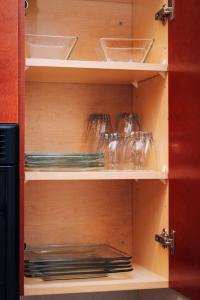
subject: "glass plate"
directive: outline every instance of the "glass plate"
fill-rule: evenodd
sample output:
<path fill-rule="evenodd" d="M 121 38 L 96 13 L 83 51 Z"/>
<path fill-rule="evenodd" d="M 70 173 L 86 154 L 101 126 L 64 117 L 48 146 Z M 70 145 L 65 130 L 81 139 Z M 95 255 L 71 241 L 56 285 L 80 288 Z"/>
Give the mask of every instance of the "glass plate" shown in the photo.
<path fill-rule="evenodd" d="M 55 276 L 47 277 L 43 277 L 42 280 L 47 281 L 64 280 L 82 279 L 88 279 L 101 278 L 108 277 L 108 274 L 83 274 L 81 275 L 69 275 Z"/>
<path fill-rule="evenodd" d="M 104 163 L 102 162 L 97 162 L 85 163 L 81 163 L 75 162 L 77 163 L 70 163 L 72 164 L 66 163 L 60 163 L 62 164 L 54 163 L 35 163 L 37 164 L 29 163 L 25 163 L 25 167 L 28 168 L 32 169 L 36 168 L 40 169 L 41 168 L 46 168 L 47 170 L 53 168 L 58 168 L 64 169 L 64 168 L 68 169 L 73 168 L 71 169 L 76 168 L 74 169 L 81 168 L 85 169 L 88 168 L 97 168 L 104 167 Z"/>
<path fill-rule="evenodd" d="M 132 267 L 131 264 L 125 265 L 118 265 L 104 264 L 100 264 L 98 265 L 85 265 L 67 266 L 69 265 L 61 266 L 38 266 L 30 267 L 25 266 L 25 272 L 33 274 L 31 273 L 44 272 L 42 273 L 49 272 L 59 272 L 66 271 L 89 270 L 93 270 L 97 269 L 100 270 L 104 269 L 109 270 L 119 269 L 130 268 Z"/>
<path fill-rule="evenodd" d="M 133 268 L 115 269 L 109 269 L 105 268 L 105 269 L 98 270 L 100 269 L 90 270 L 84 269 L 86 270 L 70 271 L 62 271 L 64 272 L 59 271 L 55 272 L 56 271 L 48 272 L 26 272 L 25 270 L 25 275 L 26 277 L 39 278 L 55 276 L 65 276 L 70 275 L 68 276 L 74 275 L 72 276 L 79 275 L 77 276 L 84 275 L 94 275 L 107 274 L 120 273 L 129 272 L 133 271 Z"/>
<path fill-rule="evenodd" d="M 60 159 L 75 160 L 86 160 L 103 159 L 103 157 L 104 157 L 102 153 L 26 153 L 25 155 L 25 159 L 37 160 L 51 160 L 56 159 L 56 160 Z"/>
<path fill-rule="evenodd" d="M 94 267 L 92 268 L 105 267 L 107 266 L 112 267 L 128 267 L 131 265 L 131 261 L 129 260 L 121 260 L 123 261 L 117 260 L 119 261 L 115 261 L 107 262 L 107 263 L 100 261 L 99 263 L 98 261 L 92 262 L 84 262 L 86 261 L 78 262 L 67 262 L 63 261 L 55 262 L 41 262 L 37 263 L 31 262 L 25 262 L 25 269 L 31 269 L 35 270 L 39 269 L 56 268 L 80 268 Z"/>
<path fill-rule="evenodd" d="M 104 164 L 103 159 L 104 157 L 102 153 L 49 153 L 45 154 L 35 153 L 28 153 L 30 154 L 25 154 L 25 167 L 29 169 L 38 169 L 36 170 L 43 169 L 48 170 L 51 168 L 56 169 L 57 167 L 58 171 L 60 168 L 68 170 L 81 169 L 85 170 L 88 169 L 94 169 L 103 168 Z"/>
<path fill-rule="evenodd" d="M 81 261 L 90 262 L 103 262 L 107 263 L 113 261 L 117 261 L 130 260 L 132 257 L 125 253 L 105 244 L 98 245 L 46 245 L 38 247 L 30 248 L 25 249 L 25 262 L 55 262 L 61 261 L 62 262 L 83 262 Z"/>

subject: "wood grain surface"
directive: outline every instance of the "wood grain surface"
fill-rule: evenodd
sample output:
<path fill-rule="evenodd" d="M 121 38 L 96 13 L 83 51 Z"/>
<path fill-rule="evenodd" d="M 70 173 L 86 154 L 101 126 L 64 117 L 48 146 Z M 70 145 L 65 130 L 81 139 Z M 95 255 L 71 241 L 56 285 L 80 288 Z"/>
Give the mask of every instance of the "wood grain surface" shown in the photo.
<path fill-rule="evenodd" d="M 18 123 L 18 1 L 14 0 L 8 1 L 0 1 L 0 13 L 1 17 L 0 28 L 1 35 L 0 36 L 0 93 L 0 123 Z"/>

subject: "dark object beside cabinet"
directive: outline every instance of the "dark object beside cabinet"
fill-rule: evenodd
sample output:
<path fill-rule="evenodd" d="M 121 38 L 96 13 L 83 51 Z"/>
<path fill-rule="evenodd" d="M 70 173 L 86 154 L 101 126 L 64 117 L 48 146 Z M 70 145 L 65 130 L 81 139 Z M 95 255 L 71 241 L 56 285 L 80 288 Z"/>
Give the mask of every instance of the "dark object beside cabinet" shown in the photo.
<path fill-rule="evenodd" d="M 0 124 L 0 300 L 15 300 L 19 299 L 19 227 L 19 215 L 18 211 L 19 203 L 19 129 L 17 124 Z"/>

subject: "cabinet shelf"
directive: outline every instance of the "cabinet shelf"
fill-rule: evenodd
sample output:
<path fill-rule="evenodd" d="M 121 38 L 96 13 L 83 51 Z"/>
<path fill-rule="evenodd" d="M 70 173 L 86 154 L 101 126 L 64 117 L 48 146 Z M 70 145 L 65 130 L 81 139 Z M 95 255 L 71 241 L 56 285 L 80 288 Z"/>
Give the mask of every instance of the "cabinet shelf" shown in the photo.
<path fill-rule="evenodd" d="M 163 64 L 136 63 L 124 62 L 114 62 L 92 61 L 82 61 L 68 60 L 64 61 L 60 60 L 40 59 L 26 59 L 26 81 L 49 82 L 81 83 L 106 84 L 133 84 L 137 87 L 137 83 L 154 77 L 160 75 L 164 76 L 168 69 L 167 65 Z"/>
<path fill-rule="evenodd" d="M 166 172 L 149 170 L 137 170 L 135 171 L 93 171 L 65 172 L 60 171 L 58 172 L 48 171 L 50 172 L 42 171 L 39 172 L 35 171 L 26 171 L 25 174 L 25 181 L 49 180 L 132 180 L 147 179 L 151 179 L 166 180 L 167 176 Z"/>
<path fill-rule="evenodd" d="M 40 279 L 25 278 L 25 296 L 36 295 L 60 294 L 73 293 L 77 293 L 98 292 L 131 290 L 148 289 L 164 288 L 168 288 L 168 280 L 146 269 L 139 266 L 135 266 L 135 270 L 129 273 L 124 273 L 112 275 L 105 278 L 93 279 L 76 280 L 62 281 L 57 281 L 45 282 Z"/>

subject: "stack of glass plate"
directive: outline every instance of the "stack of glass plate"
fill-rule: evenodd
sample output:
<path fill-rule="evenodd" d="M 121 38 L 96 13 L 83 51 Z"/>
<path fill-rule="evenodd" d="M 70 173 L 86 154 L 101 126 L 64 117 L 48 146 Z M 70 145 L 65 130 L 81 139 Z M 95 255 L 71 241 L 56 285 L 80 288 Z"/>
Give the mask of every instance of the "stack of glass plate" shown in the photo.
<path fill-rule="evenodd" d="M 103 245 L 49 245 L 25 249 L 25 277 L 40 278 L 44 280 L 59 280 L 89 278 L 104 277 L 110 274 L 115 273 L 129 272 L 133 270 L 131 263 L 131 259 L 132 257 L 108 245 L 101 244 Z"/>
<path fill-rule="evenodd" d="M 51 168 L 59 170 L 67 169 L 67 171 L 73 170 L 87 170 L 96 169 L 104 167 L 103 159 L 104 157 L 102 153 L 47 153 L 27 153 L 29 154 L 25 154 L 25 165 L 26 169 L 37 170 L 48 170 Z"/>

